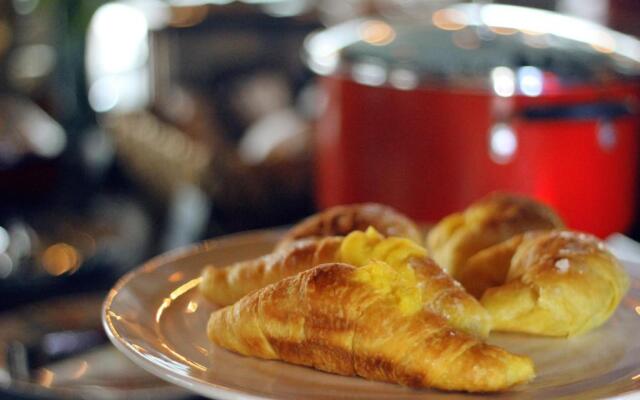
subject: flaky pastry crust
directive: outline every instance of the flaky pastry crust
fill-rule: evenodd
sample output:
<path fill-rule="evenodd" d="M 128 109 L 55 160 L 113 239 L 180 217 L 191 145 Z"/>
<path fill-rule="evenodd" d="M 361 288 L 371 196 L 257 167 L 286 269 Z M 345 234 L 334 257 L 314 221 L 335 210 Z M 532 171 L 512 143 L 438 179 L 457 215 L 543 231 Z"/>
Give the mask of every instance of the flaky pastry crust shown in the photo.
<path fill-rule="evenodd" d="M 511 354 L 500 348 L 483 343 L 476 337 L 454 329 L 440 316 L 423 308 L 410 314 L 402 313 L 393 297 L 355 279 L 357 268 L 344 264 L 325 264 L 280 281 L 250 294 L 233 305 L 214 312 L 207 326 L 208 337 L 219 346 L 246 356 L 280 360 L 343 375 L 356 375 L 369 379 L 397 383 L 408 386 L 475 392 L 491 392 L 504 390 L 514 385 L 531 380 L 534 374 L 532 361 L 528 358 Z"/>
<path fill-rule="evenodd" d="M 571 336 L 581 334 L 602 325 L 614 312 L 629 287 L 629 278 L 621 265 L 597 238 L 587 234 L 568 231 L 539 231 L 518 235 L 509 240 L 481 251 L 469 260 L 461 279 L 474 295 L 481 296 L 481 302 L 492 316 L 495 330 L 553 336 Z"/>
<path fill-rule="evenodd" d="M 208 266 L 203 272 L 199 289 L 207 299 L 220 305 L 232 304 L 248 293 L 321 264 L 344 261 L 339 249 L 346 239 L 341 237 L 327 237 L 319 239 L 306 239 L 289 244 L 273 253 L 256 259 L 238 263 L 225 267 Z M 432 260 L 423 253 L 406 257 L 406 264 L 412 268 L 421 284 L 421 289 L 424 307 L 441 315 L 455 327 L 469 333 L 482 337 L 487 337 L 491 328 L 491 318 L 475 298 L 467 293 L 463 287 L 446 273 Z M 383 239 L 382 247 L 388 243 L 400 247 L 393 239 Z M 388 250 L 387 254 L 393 256 L 392 247 L 387 245 Z"/>
<path fill-rule="evenodd" d="M 495 193 L 484 198 L 473 204 L 464 211 L 449 215 L 439 222 L 429 233 L 427 237 L 427 248 L 431 256 L 437 263 L 455 278 L 459 278 L 468 259 L 479 251 L 508 239 L 517 234 L 532 230 L 542 230 L 555 229 L 564 227 L 563 222 L 551 208 L 530 198 L 511 194 Z"/>
<path fill-rule="evenodd" d="M 317 238 L 329 236 L 345 236 L 352 231 L 359 230 L 363 231 L 372 226 L 383 235 L 388 236 L 406 237 L 418 243 L 422 243 L 422 236 L 419 229 L 412 220 L 391 207 L 375 203 L 358 204 L 335 206 L 308 217 L 292 227 L 278 243 L 277 247 L 282 247 L 294 241 L 305 238 Z"/>

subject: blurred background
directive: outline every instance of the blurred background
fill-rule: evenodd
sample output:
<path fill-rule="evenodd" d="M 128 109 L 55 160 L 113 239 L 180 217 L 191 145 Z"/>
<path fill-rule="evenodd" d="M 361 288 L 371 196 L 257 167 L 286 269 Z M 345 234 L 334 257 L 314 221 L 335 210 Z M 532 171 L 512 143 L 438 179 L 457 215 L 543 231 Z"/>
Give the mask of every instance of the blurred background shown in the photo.
<path fill-rule="evenodd" d="M 466 3 L 440 0 L 150 0 L 128 1 L 86 0 L 1 0 L 0 5 L 0 398 L 185 398 L 189 395 L 138 370 L 108 344 L 100 326 L 100 303 L 117 278 L 151 256 L 200 240 L 235 232 L 290 224 L 316 210 L 342 203 L 377 201 L 394 206 L 426 225 L 492 191 L 505 190 L 528 194 L 555 206 L 571 227 L 606 237 L 614 235 L 632 247 L 640 235 L 638 214 L 640 63 L 640 3 L 636 0 L 545 0 Z"/>

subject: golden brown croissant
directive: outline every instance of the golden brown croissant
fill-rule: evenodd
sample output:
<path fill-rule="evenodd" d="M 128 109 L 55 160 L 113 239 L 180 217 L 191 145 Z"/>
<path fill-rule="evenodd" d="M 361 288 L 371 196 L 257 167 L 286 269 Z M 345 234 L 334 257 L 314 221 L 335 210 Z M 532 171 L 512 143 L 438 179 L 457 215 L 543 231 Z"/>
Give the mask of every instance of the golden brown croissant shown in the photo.
<path fill-rule="evenodd" d="M 201 293 L 209 300 L 220 305 L 230 305 L 252 291 L 323 263 L 335 261 L 338 250 L 343 239 L 339 237 L 328 237 L 319 239 L 305 239 L 291 243 L 270 254 L 251 260 L 238 262 L 225 267 L 206 266 L 203 272 L 200 287 Z"/>
<path fill-rule="evenodd" d="M 458 279 L 467 260 L 480 250 L 501 242 L 517 234 L 532 230 L 541 230 L 559 228 L 563 227 L 562 221 L 549 207 L 532 199 L 510 194 L 496 193 L 486 197 L 475 203 L 462 212 L 451 214 L 439 222 L 429 233 L 427 239 L 427 248 L 435 261 L 455 278 Z"/>
<path fill-rule="evenodd" d="M 526 233 L 479 252 L 468 261 L 465 271 L 461 278 L 475 295 L 482 295 L 481 302 L 493 317 L 494 330 L 520 332 L 553 336 L 570 336 L 586 332 L 604 323 L 615 310 L 629 286 L 629 280 L 624 270 L 598 239 L 586 234 L 567 231 L 541 231 Z"/>
<path fill-rule="evenodd" d="M 410 268 L 399 271 L 382 262 L 375 262 L 359 269 L 346 264 L 325 264 L 280 281 L 250 294 L 233 305 L 213 312 L 206 329 L 210 340 L 224 348 L 248 356 L 281 360 L 343 375 L 357 375 L 369 379 L 398 383 L 409 386 L 478 392 L 500 391 L 533 378 L 533 365 L 530 359 L 509 353 L 502 349 L 485 344 L 475 337 L 453 329 L 438 315 L 423 308 L 417 281 Z"/>
<path fill-rule="evenodd" d="M 330 236 L 345 236 L 349 233 L 356 230 L 366 230 L 370 225 L 385 236 L 406 237 L 418 243 L 422 243 L 422 236 L 419 229 L 412 220 L 390 207 L 375 203 L 357 204 L 336 206 L 313 215 L 305 219 L 294 226 L 288 231 L 276 247 L 281 247 L 296 240 L 304 238 L 316 238 Z"/>
<path fill-rule="evenodd" d="M 269 255 L 223 268 L 209 267 L 205 268 L 200 285 L 201 292 L 210 300 L 221 305 L 231 304 L 250 292 L 323 263 L 336 262 L 344 262 L 357 266 L 362 266 L 373 260 L 385 261 L 397 268 L 407 265 L 413 269 L 421 284 L 424 302 L 424 306 L 444 316 L 456 328 L 484 337 L 488 336 L 491 326 L 491 318 L 476 299 L 469 295 L 459 283 L 454 280 L 430 259 L 426 255 L 426 250 L 409 239 L 392 237 L 386 239 L 371 227 L 367 232 L 355 231 L 344 238 L 336 237 L 297 241 Z"/>

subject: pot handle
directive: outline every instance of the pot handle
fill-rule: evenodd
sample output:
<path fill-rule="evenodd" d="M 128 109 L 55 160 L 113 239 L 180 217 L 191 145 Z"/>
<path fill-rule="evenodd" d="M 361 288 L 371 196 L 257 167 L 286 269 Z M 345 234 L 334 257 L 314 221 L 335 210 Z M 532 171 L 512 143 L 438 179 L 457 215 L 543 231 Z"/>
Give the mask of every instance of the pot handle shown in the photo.
<path fill-rule="evenodd" d="M 544 106 L 535 106 L 524 108 L 519 114 L 523 119 L 536 121 L 543 120 L 557 120 L 561 119 L 568 120 L 612 120 L 621 117 L 636 114 L 629 106 L 622 103 L 614 102 L 600 102 L 598 103 L 592 103 L 568 105 Z"/>

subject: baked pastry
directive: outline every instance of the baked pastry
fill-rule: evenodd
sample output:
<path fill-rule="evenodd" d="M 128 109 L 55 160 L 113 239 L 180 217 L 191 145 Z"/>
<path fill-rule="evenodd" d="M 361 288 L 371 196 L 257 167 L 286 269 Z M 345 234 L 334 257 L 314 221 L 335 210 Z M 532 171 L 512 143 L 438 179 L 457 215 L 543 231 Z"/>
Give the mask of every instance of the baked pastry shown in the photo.
<path fill-rule="evenodd" d="M 484 250 L 471 257 L 461 278 L 475 295 L 481 295 L 481 302 L 493 317 L 494 330 L 566 337 L 584 333 L 603 324 L 614 312 L 629 286 L 629 279 L 623 268 L 598 239 L 590 235 L 568 231 L 546 231 L 521 234 L 507 241 Z"/>
<path fill-rule="evenodd" d="M 210 300 L 221 305 L 232 304 L 250 292 L 323 263 L 343 262 L 359 267 L 367 264 L 372 260 L 384 261 L 396 268 L 410 267 L 420 282 L 425 307 L 444 316 L 454 327 L 482 337 L 488 336 L 491 326 L 491 318 L 475 298 L 469 295 L 459 283 L 454 280 L 426 255 L 426 250 L 409 239 L 395 237 L 385 238 L 373 228 L 369 228 L 366 232 L 354 231 L 344 238 L 334 237 L 297 241 L 269 255 L 221 268 L 210 266 L 205 268 L 200 285 L 201 292 Z"/>
<path fill-rule="evenodd" d="M 563 223 L 553 210 L 545 205 L 530 198 L 510 194 L 496 193 L 483 198 L 463 211 L 449 215 L 439 222 L 429 233 L 427 239 L 427 247 L 432 258 L 457 280 L 461 276 L 467 260 L 476 253 L 481 250 L 503 241 L 517 234 L 532 230 L 544 230 L 564 227 Z"/>
<path fill-rule="evenodd" d="M 346 264 L 324 264 L 280 281 L 250 294 L 231 306 L 216 311 L 211 315 L 207 328 L 208 337 L 219 346 L 243 355 L 284 361 L 342 375 L 357 375 L 368 379 L 398 383 L 402 385 L 474 392 L 500 391 L 534 378 L 533 364 L 529 358 L 512 354 L 500 348 L 483 343 L 475 337 L 454 329 L 440 316 L 423 308 L 418 282 L 411 268 L 407 267 L 399 271 L 382 262 L 374 262 L 360 269 Z"/>
<path fill-rule="evenodd" d="M 463 331 L 482 337 L 488 336 L 492 326 L 491 318 L 481 305 L 455 280 L 427 256 L 426 249 L 405 238 L 390 237 L 386 239 L 374 229 L 369 227 L 366 232 L 356 231 L 348 235 L 342 242 L 337 254 L 337 261 L 360 267 L 366 265 L 373 260 L 383 261 L 400 271 L 409 266 L 418 281 L 424 307 L 444 317 L 454 327 Z"/>
<path fill-rule="evenodd" d="M 282 247 L 294 241 L 305 238 L 317 238 L 329 236 L 345 236 L 355 230 L 366 230 L 370 225 L 385 236 L 405 237 L 422 244 L 422 236 L 419 229 L 412 220 L 390 207 L 375 203 L 364 203 L 362 204 L 343 205 L 333 207 L 308 217 L 292 227 L 279 242 L 277 247 Z"/>
<path fill-rule="evenodd" d="M 209 300 L 221 306 L 232 304 L 250 292 L 264 287 L 270 284 L 323 263 L 336 261 L 336 255 L 342 242 L 343 238 L 339 237 L 328 237 L 319 239 L 305 239 L 294 242 L 277 250 L 270 254 L 246 261 L 237 262 L 226 267 L 206 266 L 203 270 L 199 287 L 201 293 Z"/>

